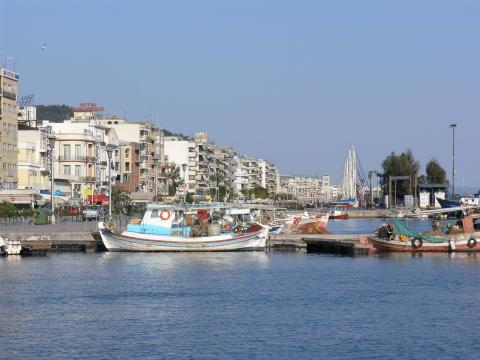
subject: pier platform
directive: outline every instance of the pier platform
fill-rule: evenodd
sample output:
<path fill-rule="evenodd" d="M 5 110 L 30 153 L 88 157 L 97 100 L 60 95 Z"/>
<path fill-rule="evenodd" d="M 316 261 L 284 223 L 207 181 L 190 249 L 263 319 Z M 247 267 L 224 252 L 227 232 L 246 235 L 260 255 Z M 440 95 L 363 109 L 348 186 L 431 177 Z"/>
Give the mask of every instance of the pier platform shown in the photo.
<path fill-rule="evenodd" d="M 373 251 L 372 246 L 368 242 L 366 234 L 356 235 L 341 235 L 337 234 L 315 235 L 303 235 L 297 234 L 293 235 L 285 234 L 271 234 L 266 245 L 267 251 L 276 251 L 280 250 L 287 251 L 304 251 L 312 253 L 326 253 L 344 255 L 370 255 Z"/>
<path fill-rule="evenodd" d="M 43 233 L 39 234 L 30 232 L 21 233 L 21 232 L 3 233 L 9 240 L 18 240 L 26 251 L 28 253 L 34 254 L 48 252 L 71 251 L 100 251 L 105 250 L 104 246 L 97 232 L 63 232 Z"/>

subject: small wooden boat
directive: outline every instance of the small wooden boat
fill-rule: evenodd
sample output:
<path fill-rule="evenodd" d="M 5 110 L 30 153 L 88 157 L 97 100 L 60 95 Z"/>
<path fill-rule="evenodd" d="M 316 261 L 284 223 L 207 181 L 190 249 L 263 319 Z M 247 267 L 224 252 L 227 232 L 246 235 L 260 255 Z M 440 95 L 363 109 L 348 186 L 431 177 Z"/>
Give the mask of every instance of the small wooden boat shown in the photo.
<path fill-rule="evenodd" d="M 430 233 L 418 233 L 408 228 L 402 221 L 397 218 L 393 219 L 392 225 L 384 225 L 379 228 L 373 236 L 369 236 L 368 240 L 374 246 L 377 251 L 384 252 L 473 252 L 480 251 L 480 214 L 465 216 L 455 224 L 449 224 Z"/>
<path fill-rule="evenodd" d="M 99 223 L 98 228 L 105 247 L 110 251 L 143 251 L 147 252 L 160 251 L 224 251 L 247 250 L 264 250 L 266 239 L 268 235 L 268 228 L 256 222 L 251 218 L 243 221 L 249 213 L 250 209 L 235 209 L 229 208 L 225 205 L 201 205 L 175 206 L 169 205 L 149 204 L 142 220 L 133 224 L 129 224 L 125 231 L 116 230 L 112 224 Z"/>

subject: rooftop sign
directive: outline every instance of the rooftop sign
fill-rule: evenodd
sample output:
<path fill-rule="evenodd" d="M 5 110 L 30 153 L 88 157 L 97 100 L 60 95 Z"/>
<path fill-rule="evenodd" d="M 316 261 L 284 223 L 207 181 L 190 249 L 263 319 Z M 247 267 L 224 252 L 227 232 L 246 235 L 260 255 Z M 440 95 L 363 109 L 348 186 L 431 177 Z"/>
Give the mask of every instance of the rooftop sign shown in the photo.
<path fill-rule="evenodd" d="M 19 74 L 16 73 L 3 68 L 2 69 L 2 75 L 13 80 L 19 81 Z"/>

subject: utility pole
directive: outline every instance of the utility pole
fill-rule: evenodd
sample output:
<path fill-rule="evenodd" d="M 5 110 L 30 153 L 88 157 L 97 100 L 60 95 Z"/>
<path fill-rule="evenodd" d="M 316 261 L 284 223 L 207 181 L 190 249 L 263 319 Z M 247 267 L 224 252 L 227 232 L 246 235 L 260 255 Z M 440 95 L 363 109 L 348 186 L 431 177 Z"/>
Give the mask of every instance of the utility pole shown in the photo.
<path fill-rule="evenodd" d="M 51 132 L 48 136 L 49 148 L 49 155 L 50 161 L 49 159 L 50 171 L 50 181 L 51 203 L 51 212 L 52 210 L 51 219 L 51 224 L 55 224 L 55 214 L 54 181 L 54 155 L 55 137 Z"/>
<path fill-rule="evenodd" d="M 455 196 L 455 129 L 457 126 L 457 124 L 453 123 L 449 125 L 452 130 L 452 190 L 451 199 L 454 200 Z"/>

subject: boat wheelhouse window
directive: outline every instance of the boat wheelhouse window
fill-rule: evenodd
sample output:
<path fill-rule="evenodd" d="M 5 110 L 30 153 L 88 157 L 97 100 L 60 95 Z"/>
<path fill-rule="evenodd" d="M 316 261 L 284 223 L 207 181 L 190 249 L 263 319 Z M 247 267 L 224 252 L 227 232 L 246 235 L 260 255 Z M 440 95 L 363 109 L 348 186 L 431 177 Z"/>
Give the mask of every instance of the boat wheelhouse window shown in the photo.
<path fill-rule="evenodd" d="M 159 209 L 154 209 L 151 211 L 151 215 L 150 218 L 158 218 L 159 211 L 157 210 Z"/>

